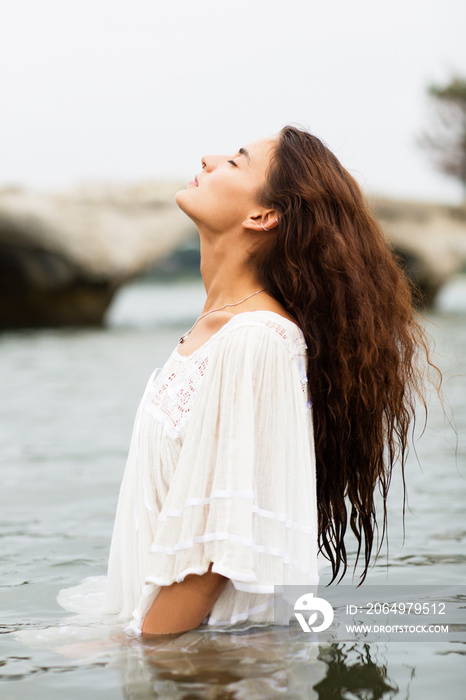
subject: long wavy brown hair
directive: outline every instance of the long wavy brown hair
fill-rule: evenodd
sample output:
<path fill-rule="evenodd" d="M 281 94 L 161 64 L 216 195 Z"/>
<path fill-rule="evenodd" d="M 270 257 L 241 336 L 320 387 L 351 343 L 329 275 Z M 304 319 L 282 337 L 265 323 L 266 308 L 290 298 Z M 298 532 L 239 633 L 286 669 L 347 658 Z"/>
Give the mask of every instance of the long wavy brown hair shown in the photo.
<path fill-rule="evenodd" d="M 371 563 L 376 530 L 379 534 L 378 554 L 386 533 L 387 510 L 386 501 L 394 464 L 400 464 L 403 479 L 409 439 L 408 431 L 415 418 L 415 403 L 417 396 L 426 409 L 423 393 L 425 368 L 432 364 L 429 357 L 428 339 L 414 312 L 412 289 L 357 183 L 328 148 L 316 137 L 298 128 L 287 126 L 280 132 L 260 199 L 261 203 L 277 210 L 279 222 L 276 237 L 271 248 L 254 258 L 263 287 L 281 303 L 302 329 L 307 345 L 307 377 L 313 408 L 317 478 L 317 491 L 320 551 L 330 560 L 334 581 L 342 568 L 341 579 L 348 568 L 345 535 L 349 523 L 358 543 L 355 567 L 362 554 L 363 560 L 362 583 Z M 377 486 L 382 496 L 382 527 L 378 528 L 375 497 Z M 419 360 L 420 353 L 428 359 L 422 368 Z"/>

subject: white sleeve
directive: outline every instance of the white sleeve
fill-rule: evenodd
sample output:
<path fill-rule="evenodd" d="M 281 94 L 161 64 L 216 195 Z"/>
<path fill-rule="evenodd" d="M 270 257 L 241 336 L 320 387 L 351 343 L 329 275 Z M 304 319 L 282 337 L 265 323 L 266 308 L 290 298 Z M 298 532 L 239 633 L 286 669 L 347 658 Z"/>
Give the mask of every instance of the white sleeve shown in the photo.
<path fill-rule="evenodd" d="M 277 333 L 261 325 L 233 327 L 222 336 L 209 358 L 208 367 L 194 402 L 178 463 L 163 508 L 158 517 L 146 578 L 146 609 L 138 610 L 141 619 L 146 613 L 157 592 L 154 588 L 183 580 L 187 574 L 204 574 L 213 562 L 212 570 L 229 578 L 235 590 L 256 594 L 272 594 L 274 585 L 317 583 L 317 520 L 314 447 L 311 415 L 295 355 Z M 234 592 L 230 585 L 230 599 Z"/>

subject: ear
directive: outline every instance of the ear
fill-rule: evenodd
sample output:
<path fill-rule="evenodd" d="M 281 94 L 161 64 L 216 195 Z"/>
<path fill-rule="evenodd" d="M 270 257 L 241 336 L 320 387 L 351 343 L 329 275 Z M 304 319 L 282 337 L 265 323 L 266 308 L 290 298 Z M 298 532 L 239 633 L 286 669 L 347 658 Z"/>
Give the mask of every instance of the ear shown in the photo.
<path fill-rule="evenodd" d="M 278 226 L 278 213 L 273 209 L 264 212 L 250 215 L 243 223 L 244 228 L 254 231 L 263 231 L 270 232 Z"/>

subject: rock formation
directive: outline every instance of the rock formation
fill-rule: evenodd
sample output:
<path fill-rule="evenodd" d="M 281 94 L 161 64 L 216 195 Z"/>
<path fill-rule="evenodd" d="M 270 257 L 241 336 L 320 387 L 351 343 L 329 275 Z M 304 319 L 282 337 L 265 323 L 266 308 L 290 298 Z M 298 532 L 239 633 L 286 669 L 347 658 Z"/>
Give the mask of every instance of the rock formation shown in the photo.
<path fill-rule="evenodd" d="M 106 186 L 88 186 L 74 193 L 42 194 L 15 189 L 0 190 L 0 328 L 100 324 L 115 292 L 121 285 L 139 274 L 156 260 L 171 251 L 193 232 L 193 225 L 174 203 L 174 194 L 179 186 L 172 184 L 147 183 L 128 187 Z"/>
<path fill-rule="evenodd" d="M 446 205 L 383 199 L 373 199 L 371 204 L 382 226 L 386 236 L 403 262 L 409 276 L 421 292 L 424 307 L 432 304 L 438 291 L 448 279 L 466 269 L 466 208 Z"/>

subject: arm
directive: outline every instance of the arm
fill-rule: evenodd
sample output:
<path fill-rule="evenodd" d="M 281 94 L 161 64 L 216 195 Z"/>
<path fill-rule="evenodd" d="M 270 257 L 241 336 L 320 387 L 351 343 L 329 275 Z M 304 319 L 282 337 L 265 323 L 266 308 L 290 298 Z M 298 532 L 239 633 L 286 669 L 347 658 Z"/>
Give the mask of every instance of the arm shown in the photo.
<path fill-rule="evenodd" d="M 158 595 L 144 620 L 142 628 L 142 637 L 149 638 L 163 634 L 170 634 L 184 632 L 197 628 L 209 613 L 228 582 L 227 578 L 211 571 L 212 563 L 208 571 L 202 575 L 189 574 L 182 582 L 162 587 Z"/>

